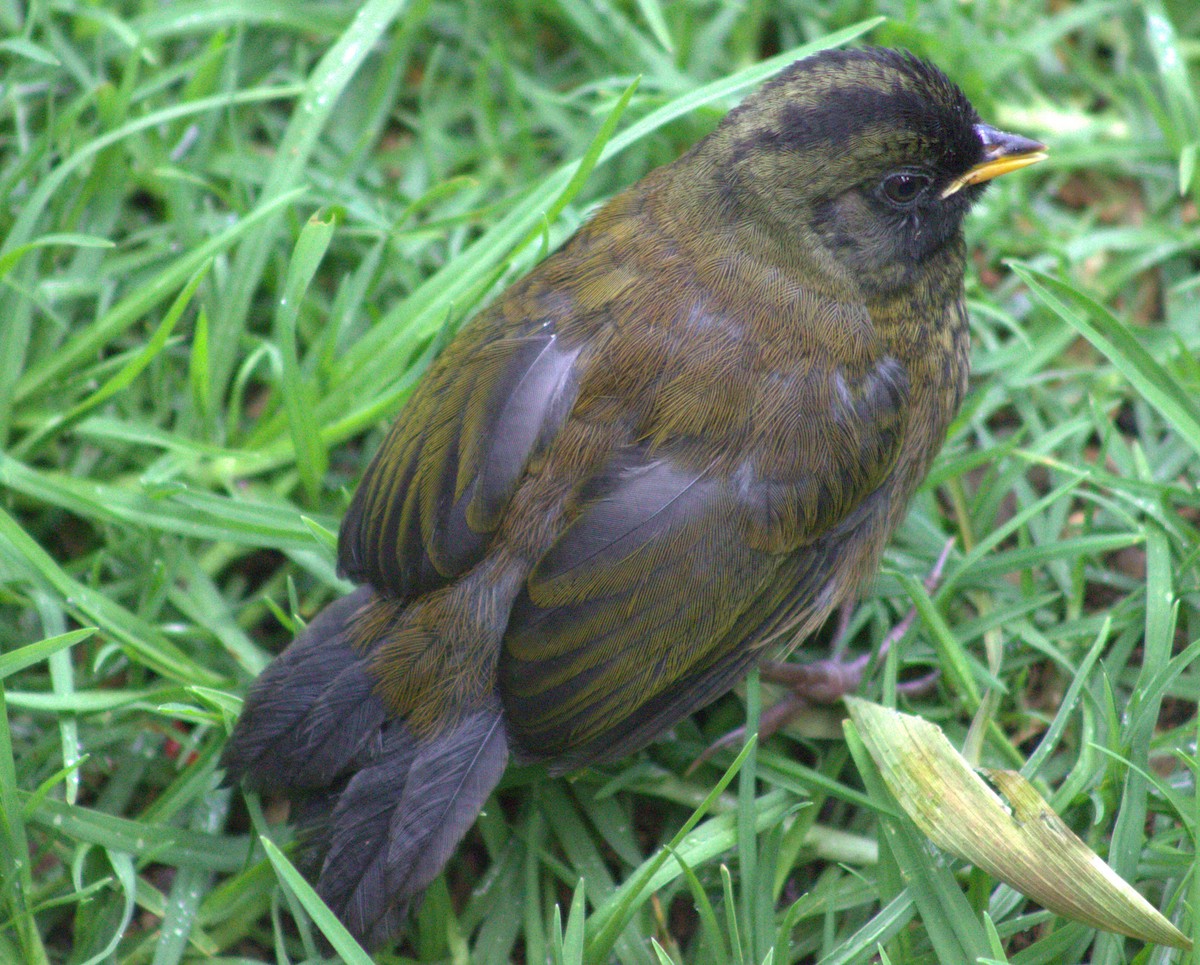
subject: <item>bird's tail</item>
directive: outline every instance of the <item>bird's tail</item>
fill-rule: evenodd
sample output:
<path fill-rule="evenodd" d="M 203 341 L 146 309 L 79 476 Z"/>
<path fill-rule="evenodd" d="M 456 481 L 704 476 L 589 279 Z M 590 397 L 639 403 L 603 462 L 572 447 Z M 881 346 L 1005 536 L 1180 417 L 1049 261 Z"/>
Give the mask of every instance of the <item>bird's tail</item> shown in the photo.
<path fill-rule="evenodd" d="M 369 670 L 369 654 L 352 642 L 352 623 L 374 601 L 370 590 L 365 587 L 327 607 L 255 683 L 221 761 L 228 778 L 260 791 L 285 794 L 299 804 L 298 822 L 306 845 L 306 862 L 317 878 L 317 891 L 357 939 L 373 947 L 384 943 L 402 927 L 410 905 L 429 885 L 469 827 L 502 774 L 507 761 L 507 741 L 498 700 L 482 703 L 420 734 L 386 711 Z"/>

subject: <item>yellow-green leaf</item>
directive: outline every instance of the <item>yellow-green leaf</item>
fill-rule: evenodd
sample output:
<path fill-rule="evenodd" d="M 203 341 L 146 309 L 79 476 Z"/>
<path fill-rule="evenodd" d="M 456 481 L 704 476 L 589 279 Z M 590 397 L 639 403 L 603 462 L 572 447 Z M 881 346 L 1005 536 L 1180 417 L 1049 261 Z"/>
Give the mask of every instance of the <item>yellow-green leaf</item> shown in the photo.
<path fill-rule="evenodd" d="M 1021 775 L 1007 771 L 985 772 L 1005 796 L 1007 805 L 951 745 L 941 730 L 925 720 L 858 699 L 847 698 L 851 719 L 893 796 L 919 829 L 942 850 L 972 863 L 1054 913 L 1091 926 L 1146 941 L 1190 950 L 1192 943 L 1079 839 Z"/>

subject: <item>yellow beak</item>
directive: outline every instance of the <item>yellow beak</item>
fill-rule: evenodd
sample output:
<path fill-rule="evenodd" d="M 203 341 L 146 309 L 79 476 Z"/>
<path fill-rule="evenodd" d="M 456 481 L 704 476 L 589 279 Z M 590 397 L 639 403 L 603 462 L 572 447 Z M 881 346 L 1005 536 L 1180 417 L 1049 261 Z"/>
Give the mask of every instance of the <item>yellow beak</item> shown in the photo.
<path fill-rule="evenodd" d="M 987 125 L 977 124 L 974 129 L 980 138 L 984 153 L 983 160 L 955 179 L 945 188 L 941 195 L 943 199 L 970 185 L 982 183 L 1003 174 L 1040 162 L 1048 157 L 1045 145 L 1025 137 L 1000 131 Z"/>

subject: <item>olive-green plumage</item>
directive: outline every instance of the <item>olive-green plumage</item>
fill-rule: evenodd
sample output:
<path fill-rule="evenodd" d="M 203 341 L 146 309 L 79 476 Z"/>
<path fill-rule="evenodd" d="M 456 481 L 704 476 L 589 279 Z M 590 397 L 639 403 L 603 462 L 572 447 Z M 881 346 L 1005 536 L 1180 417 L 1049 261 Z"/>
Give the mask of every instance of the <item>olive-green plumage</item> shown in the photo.
<path fill-rule="evenodd" d="M 224 759 L 229 772 L 256 787 L 308 796 L 321 893 L 355 933 L 377 943 L 397 930 L 409 904 L 437 873 L 512 756 L 561 770 L 631 752 L 730 687 L 757 658 L 796 644 L 874 573 L 880 553 L 941 443 L 967 386 L 968 348 L 961 221 L 987 178 L 1038 159 L 1039 144 L 983 126 L 962 93 L 931 65 L 890 50 L 830 52 L 799 62 L 751 97 L 695 148 L 612 200 L 565 245 L 463 328 L 428 372 L 367 471 L 341 531 L 339 566 L 364 587 L 327 610 L 257 682 Z"/>

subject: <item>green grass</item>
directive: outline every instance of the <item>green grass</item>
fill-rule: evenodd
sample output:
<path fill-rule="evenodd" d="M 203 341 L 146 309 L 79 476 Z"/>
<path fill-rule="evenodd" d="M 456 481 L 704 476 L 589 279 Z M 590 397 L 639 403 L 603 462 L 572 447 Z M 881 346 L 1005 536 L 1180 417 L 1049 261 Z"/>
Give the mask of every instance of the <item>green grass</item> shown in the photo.
<path fill-rule="evenodd" d="M 872 647 L 915 600 L 922 618 L 865 686 L 866 696 L 892 702 L 897 675 L 940 663 L 947 669 L 933 694 L 899 704 L 936 722 L 983 764 L 1025 770 L 1071 827 L 1192 938 L 1199 939 L 1197 702 L 1200 673 L 1186 647 L 1200 637 L 1200 86 L 1200 9 L 1191 0 L 1037 3 L 1025 0 L 745 3 L 573 0 L 100 3 L 0 4 L 0 641 L 0 896 L 0 962 L 299 962 L 326 948 L 287 880 L 286 852 L 263 850 L 258 835 L 289 842 L 277 808 L 216 787 L 216 760 L 245 688 L 297 626 L 338 594 L 332 535 L 370 452 L 448 330 L 567 236 L 600 200 L 681 152 L 766 73 L 837 31 L 928 55 L 962 84 L 986 119 L 1049 142 L 1051 161 L 999 181 L 968 222 L 975 375 L 968 403 L 852 625 L 856 650 Z M 931 856 L 870 771 L 859 772 L 833 712 L 816 712 L 790 732 L 686 771 L 710 740 L 759 711 L 755 687 L 726 697 L 635 758 L 552 782 L 538 769 L 514 769 L 425 903 L 405 943 L 381 961 L 936 963 L 1168 963 L 1190 958 L 1056 919 L 975 869 Z M 919 583 L 949 535 L 958 540 L 942 586 L 929 597 Z M 926 873 L 962 900 L 932 903 Z"/>

